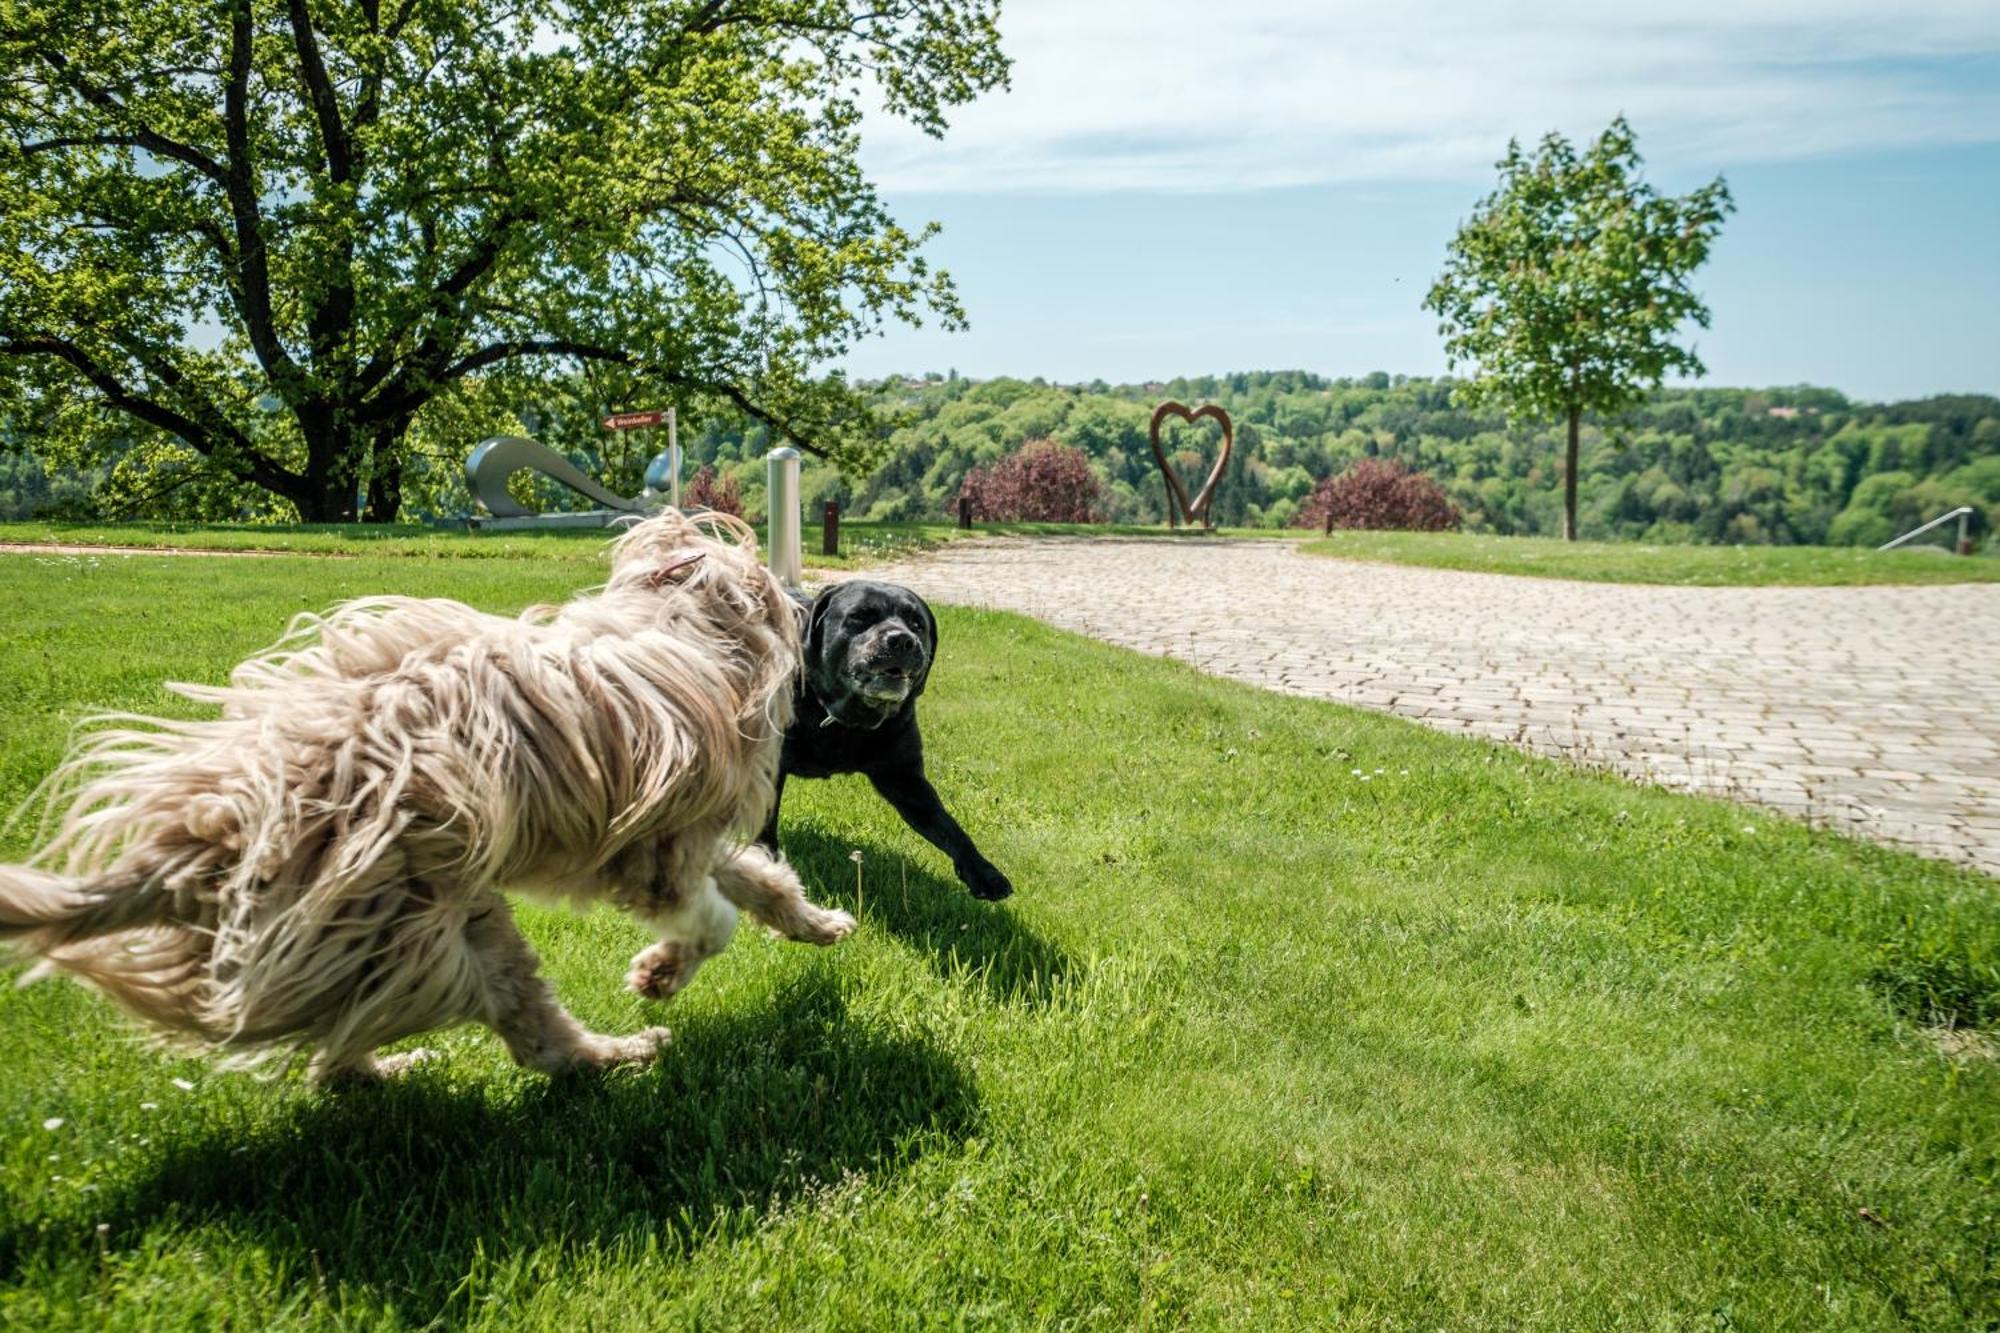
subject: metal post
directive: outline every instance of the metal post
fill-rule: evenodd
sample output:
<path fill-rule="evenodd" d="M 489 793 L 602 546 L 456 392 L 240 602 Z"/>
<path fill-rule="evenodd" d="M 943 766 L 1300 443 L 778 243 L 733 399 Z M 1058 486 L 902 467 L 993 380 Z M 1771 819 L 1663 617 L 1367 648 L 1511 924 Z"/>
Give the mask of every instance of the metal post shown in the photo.
<path fill-rule="evenodd" d="M 800 455 L 796 449 L 784 445 L 767 453 L 767 560 L 773 575 L 788 588 L 799 588 L 803 580 L 799 477 Z"/>
<path fill-rule="evenodd" d="M 827 556 L 837 556 L 839 552 L 839 535 L 840 505 L 834 501 L 828 501 L 824 503 L 822 534 L 822 553 Z"/>
<path fill-rule="evenodd" d="M 972 528 L 971 503 L 968 497 L 960 496 L 958 503 L 958 527 L 963 530 L 968 530 Z"/>
<path fill-rule="evenodd" d="M 681 487 L 682 457 L 678 443 L 677 422 L 677 409 L 670 407 L 667 411 L 667 422 L 669 434 L 668 449 L 670 460 L 670 475 L 669 504 L 677 510 L 681 504 Z"/>
<path fill-rule="evenodd" d="M 1960 509 L 1957 528 L 1958 534 L 1956 553 L 1962 556 L 1971 554 L 1971 543 L 1968 535 L 1969 509 Z"/>

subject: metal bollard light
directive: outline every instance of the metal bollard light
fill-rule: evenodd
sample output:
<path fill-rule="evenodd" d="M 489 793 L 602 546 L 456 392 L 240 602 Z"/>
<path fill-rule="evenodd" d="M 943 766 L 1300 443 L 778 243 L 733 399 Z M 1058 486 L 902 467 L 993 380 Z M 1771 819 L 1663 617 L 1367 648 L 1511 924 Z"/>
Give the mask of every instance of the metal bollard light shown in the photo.
<path fill-rule="evenodd" d="M 767 455 L 767 561 L 772 574 L 788 589 L 799 589 L 803 580 L 800 496 L 799 483 L 800 453 L 795 449 L 787 446 L 773 449 Z"/>

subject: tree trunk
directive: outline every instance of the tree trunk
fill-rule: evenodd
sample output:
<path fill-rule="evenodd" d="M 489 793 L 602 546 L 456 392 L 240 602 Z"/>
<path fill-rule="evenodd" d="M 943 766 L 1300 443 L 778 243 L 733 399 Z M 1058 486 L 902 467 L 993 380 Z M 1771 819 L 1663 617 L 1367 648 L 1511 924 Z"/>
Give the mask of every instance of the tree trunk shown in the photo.
<path fill-rule="evenodd" d="M 398 447 L 408 423 L 400 422 L 381 426 L 376 429 L 371 456 L 366 508 L 363 520 L 370 523 L 394 523 L 397 519 L 402 501 L 401 478 L 403 461 Z"/>
<path fill-rule="evenodd" d="M 358 521 L 357 466 L 360 441 L 350 427 L 345 413 L 324 402 L 300 406 L 296 413 L 306 445 L 306 487 L 302 496 L 293 497 L 304 523 L 352 523 Z"/>
<path fill-rule="evenodd" d="M 1564 516 L 1563 539 L 1572 542 L 1577 541 L 1577 482 L 1579 439 L 1580 407 L 1572 404 L 1569 411 L 1564 471 Z"/>
<path fill-rule="evenodd" d="M 367 492 L 367 502 L 362 521 L 369 523 L 388 524 L 397 521 L 401 503 L 400 460 L 385 466 L 379 463 L 371 474 Z"/>

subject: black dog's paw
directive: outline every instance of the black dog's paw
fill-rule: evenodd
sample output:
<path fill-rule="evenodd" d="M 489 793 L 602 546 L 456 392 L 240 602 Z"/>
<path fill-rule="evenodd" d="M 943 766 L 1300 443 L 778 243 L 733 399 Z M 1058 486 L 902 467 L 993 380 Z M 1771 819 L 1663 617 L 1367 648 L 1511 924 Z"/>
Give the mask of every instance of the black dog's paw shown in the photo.
<path fill-rule="evenodd" d="M 960 877 L 975 898 L 988 901 L 996 901 L 1009 897 L 1014 891 L 1010 882 L 1004 874 L 990 864 L 970 867 L 961 872 Z"/>

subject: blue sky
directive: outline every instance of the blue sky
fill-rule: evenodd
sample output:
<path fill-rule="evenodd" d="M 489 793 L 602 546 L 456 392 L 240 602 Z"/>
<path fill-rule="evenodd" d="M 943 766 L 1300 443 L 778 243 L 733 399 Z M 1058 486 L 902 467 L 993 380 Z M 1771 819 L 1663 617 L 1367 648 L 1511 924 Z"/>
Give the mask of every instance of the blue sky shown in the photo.
<path fill-rule="evenodd" d="M 1678 191 L 1725 173 L 1739 205 L 1697 286 L 1709 297 L 1714 327 L 1694 334 L 1713 384 L 1825 383 L 1867 400 L 2000 388 L 2000 2 L 1948 0 L 1902 5 L 1841 0 L 1684 0 L 1670 17 L 1597 4 L 1417 1 L 1392 7 L 1307 0 L 1246 0 L 1226 8 L 1194 0 L 1008 0 L 1000 25 L 1016 66 L 1012 89 L 965 109 L 942 144 L 877 120 L 864 155 L 900 218 L 945 224 L 928 252 L 957 278 L 973 322 L 970 332 L 896 329 L 855 349 L 845 364 L 858 375 L 935 370 L 1122 381 L 1241 369 L 1302 368 L 1333 374 L 1444 371 L 1434 319 L 1418 305 L 1458 222 L 1486 190 L 1509 135 L 1589 137 L 1620 111 L 1633 121 L 1654 183 Z"/>

